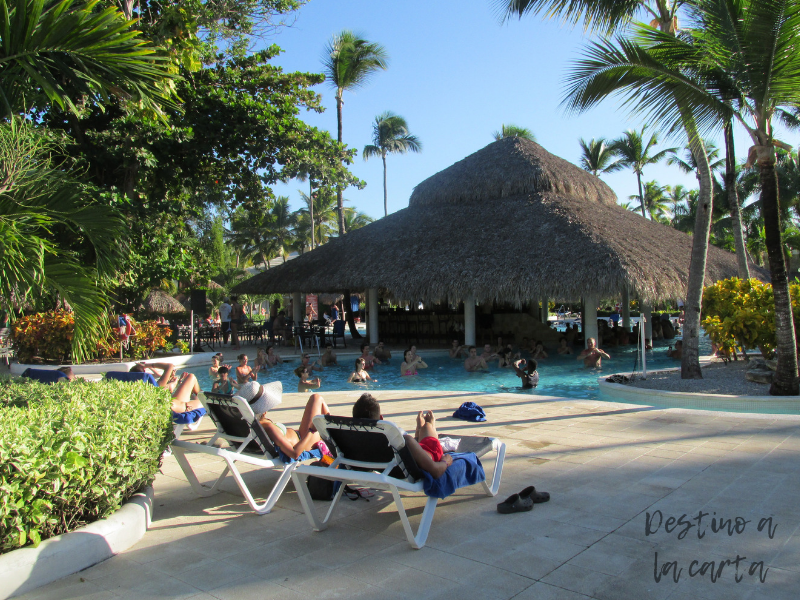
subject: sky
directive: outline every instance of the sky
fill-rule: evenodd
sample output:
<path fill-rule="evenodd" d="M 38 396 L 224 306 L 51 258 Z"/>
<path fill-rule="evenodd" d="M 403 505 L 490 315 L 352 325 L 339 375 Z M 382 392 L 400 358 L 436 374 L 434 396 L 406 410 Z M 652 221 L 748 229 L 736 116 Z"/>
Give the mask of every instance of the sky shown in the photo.
<path fill-rule="evenodd" d="M 576 28 L 530 16 L 501 25 L 494 0 L 312 0 L 297 12 L 296 21 L 269 40 L 285 50 L 274 62 L 286 71 L 322 72 L 323 49 L 332 36 L 348 28 L 370 41 L 384 45 L 389 57 L 389 69 L 377 73 L 367 85 L 344 95 L 343 142 L 360 151 L 350 170 L 368 185 L 362 190 L 348 188 L 343 195 L 350 205 L 375 218 L 383 217 L 383 170 L 380 156 L 365 162 L 360 153 L 372 140 L 372 125 L 376 116 L 387 110 L 403 116 L 423 146 L 420 154 L 388 155 L 388 212 L 405 208 L 415 185 L 494 141 L 492 135 L 505 123 L 530 128 L 544 149 L 577 165 L 580 155 L 579 138 L 618 138 L 626 129 L 639 128 L 645 123 L 638 117 L 631 118 L 618 99 L 611 98 L 582 115 L 567 114 L 561 105 L 565 79 L 572 61 L 578 59 L 591 36 Z M 309 124 L 327 130 L 336 138 L 335 92 L 327 82 L 314 88 L 323 97 L 324 113 L 302 112 L 299 117 Z M 697 188 L 697 179 L 663 163 L 645 168 L 643 181 Z M 636 175 L 628 169 L 601 177 L 623 202 L 637 192 Z M 289 196 L 294 210 L 302 206 L 298 189 L 305 191 L 307 184 L 295 181 L 274 186 L 276 194 Z M 736 133 L 738 159 L 744 159 L 751 142 L 741 126 Z M 656 150 L 685 145 L 685 139 L 676 136 L 658 145 Z"/>

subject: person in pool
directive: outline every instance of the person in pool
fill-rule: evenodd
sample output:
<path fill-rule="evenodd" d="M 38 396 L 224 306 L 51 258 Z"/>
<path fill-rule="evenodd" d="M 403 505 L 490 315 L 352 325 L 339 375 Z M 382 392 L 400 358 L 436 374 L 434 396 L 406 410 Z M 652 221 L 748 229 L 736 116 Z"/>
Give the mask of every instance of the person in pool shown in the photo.
<path fill-rule="evenodd" d="M 367 370 L 372 369 L 375 364 L 381 364 L 381 360 L 369 354 L 370 346 L 368 342 L 363 342 L 360 347 L 362 353 L 361 358 L 363 358 L 365 363 L 365 367 Z"/>
<path fill-rule="evenodd" d="M 537 340 L 534 351 L 532 354 L 532 358 L 537 360 L 549 358 L 548 354 L 545 350 L 542 342 Z"/>
<path fill-rule="evenodd" d="M 269 370 L 270 366 L 267 360 L 267 356 L 265 351 L 263 348 L 259 348 L 257 352 L 257 356 L 255 362 L 255 373 L 258 374 L 262 370 Z"/>
<path fill-rule="evenodd" d="M 239 365 L 236 369 L 236 378 L 237 384 L 241 385 L 251 380 L 255 380 L 258 374 L 248 366 L 248 356 L 244 353 L 238 355 Z"/>
<path fill-rule="evenodd" d="M 405 444 L 417 465 L 421 469 L 427 472 L 436 479 L 442 476 L 453 461 L 452 456 L 444 452 L 438 438 L 438 433 L 435 426 L 435 418 L 432 411 L 421 411 L 417 414 L 415 435 L 404 434 Z M 383 420 L 379 403 L 371 394 L 365 393 L 356 402 L 353 407 L 352 414 L 354 418 L 376 420 Z"/>
<path fill-rule="evenodd" d="M 299 377 L 298 392 L 304 392 L 313 389 L 321 388 L 321 381 L 319 377 L 311 379 L 311 371 L 309 367 L 301 364 L 294 370 L 294 374 Z"/>
<path fill-rule="evenodd" d="M 498 357 L 498 367 L 503 368 L 509 368 L 513 366 L 513 351 L 509 344 L 509 346 L 501 348 Z"/>
<path fill-rule="evenodd" d="M 673 359 L 682 360 L 682 340 L 678 340 L 675 344 L 674 350 L 671 345 L 667 352 L 667 356 Z"/>
<path fill-rule="evenodd" d="M 377 379 L 373 379 L 366 370 L 363 358 L 359 357 L 355 361 L 355 369 L 348 379 L 348 383 L 364 383 L 368 381 L 377 382 Z"/>
<path fill-rule="evenodd" d="M 391 353 L 384 345 L 384 341 L 379 341 L 373 353 L 373 356 L 383 362 L 388 362 L 391 358 Z"/>
<path fill-rule="evenodd" d="M 413 350 L 410 349 L 405 351 L 404 356 L 404 360 L 400 366 L 401 376 L 411 376 L 418 375 L 417 368 L 427 368 L 428 366 L 422 359 L 422 358 L 413 354 Z"/>
<path fill-rule="evenodd" d="M 221 366 L 218 370 L 219 379 L 213 383 L 212 392 L 223 394 L 233 395 L 235 386 L 229 378 L 229 369 L 225 366 Z"/>
<path fill-rule="evenodd" d="M 336 353 L 333 350 L 331 344 L 326 344 L 325 350 L 320 359 L 320 362 L 323 367 L 327 367 L 333 365 L 338 365 Z"/>
<path fill-rule="evenodd" d="M 593 338 L 587 338 L 587 347 L 577 356 L 577 360 L 584 360 L 584 366 L 588 368 L 597 367 L 597 368 L 601 367 L 601 359 L 603 358 L 610 359 L 610 356 L 602 350 L 596 347 L 596 340 Z"/>
<path fill-rule="evenodd" d="M 497 353 L 493 352 L 491 344 L 485 344 L 482 352 L 481 357 L 487 365 L 490 361 L 499 359 Z"/>
<path fill-rule="evenodd" d="M 537 370 L 538 364 L 534 358 L 527 361 L 524 359 L 520 359 L 514 362 L 515 373 L 521 380 L 522 389 L 532 389 L 537 387 L 539 380 L 539 375 Z"/>
<path fill-rule="evenodd" d="M 267 349 L 267 355 L 266 357 L 267 363 L 270 367 L 274 367 L 283 362 L 281 356 L 276 353 L 273 345 L 269 345 Z"/>
<path fill-rule="evenodd" d="M 464 367 L 466 371 L 471 372 L 488 369 L 488 366 L 483 356 L 477 356 L 477 350 L 475 346 L 469 346 L 468 355 L 464 362 Z"/>
<path fill-rule="evenodd" d="M 562 337 L 559 341 L 559 346 L 556 352 L 560 355 L 572 354 L 572 350 L 568 345 L 566 337 Z"/>

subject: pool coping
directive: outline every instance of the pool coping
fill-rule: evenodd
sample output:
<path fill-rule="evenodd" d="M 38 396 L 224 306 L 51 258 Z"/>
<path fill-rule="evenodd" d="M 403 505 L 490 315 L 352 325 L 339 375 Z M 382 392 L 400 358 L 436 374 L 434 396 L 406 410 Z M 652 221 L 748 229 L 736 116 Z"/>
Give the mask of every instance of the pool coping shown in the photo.
<path fill-rule="evenodd" d="M 800 396 L 761 396 L 716 394 L 669 391 L 634 387 L 624 384 L 605 381 L 609 374 L 598 378 L 599 400 L 623 402 L 669 408 L 677 408 L 693 410 L 723 410 L 727 412 L 757 412 L 761 410 L 774 410 L 787 411 L 790 407 L 793 412 L 785 412 L 781 414 L 800 415 Z M 680 367 L 652 371 L 651 374 L 679 371 Z"/>

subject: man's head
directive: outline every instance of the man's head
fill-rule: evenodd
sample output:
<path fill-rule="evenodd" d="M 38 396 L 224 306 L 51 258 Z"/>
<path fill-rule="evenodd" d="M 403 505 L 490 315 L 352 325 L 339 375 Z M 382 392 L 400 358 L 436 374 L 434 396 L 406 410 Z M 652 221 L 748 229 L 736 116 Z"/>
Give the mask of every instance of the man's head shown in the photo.
<path fill-rule="evenodd" d="M 242 364 L 246 363 L 248 359 L 247 355 L 243 353 L 237 356 L 237 360 Z"/>
<path fill-rule="evenodd" d="M 72 381 L 76 378 L 71 367 L 67 366 L 64 367 L 60 367 L 60 368 L 56 370 L 59 371 L 65 374 L 67 379 L 67 380 Z"/>
<path fill-rule="evenodd" d="M 369 343 L 363 342 L 360 347 L 362 354 L 365 353 L 365 348 L 367 353 L 368 352 L 370 348 Z"/>
<path fill-rule="evenodd" d="M 301 362 L 304 367 L 308 365 L 310 359 L 310 355 L 308 354 L 303 354 L 302 359 L 301 357 Z"/>
<path fill-rule="evenodd" d="M 484 347 L 484 353 L 491 353 L 492 348 L 490 344 L 485 344 Z"/>
<path fill-rule="evenodd" d="M 332 352 L 332 345 L 330 344 L 326 344 L 325 348 L 325 352 L 328 354 Z"/>
<path fill-rule="evenodd" d="M 377 349 L 381 349 L 382 350 L 384 346 L 384 342 L 383 341 L 379 341 L 377 344 Z"/>
<path fill-rule="evenodd" d="M 144 366 L 139 364 L 135 364 L 130 368 L 129 372 L 136 372 L 143 373 L 145 372 L 145 368 Z"/>
<path fill-rule="evenodd" d="M 233 303 L 238 303 L 238 296 L 232 296 L 231 298 Z"/>
<path fill-rule="evenodd" d="M 586 341 L 586 345 L 587 349 L 592 349 L 596 346 L 596 342 L 595 338 L 588 338 Z"/>
<path fill-rule="evenodd" d="M 294 374 L 301 379 L 307 378 L 309 377 L 308 368 L 306 364 L 301 364 L 294 370 Z"/>
<path fill-rule="evenodd" d="M 369 393 L 364 393 L 354 404 L 352 412 L 353 418 L 360 418 L 374 420 L 380 420 L 382 417 L 378 401 Z"/>
<path fill-rule="evenodd" d="M 454 348 L 458 346 L 458 340 L 452 340 L 452 345 Z"/>
<path fill-rule="evenodd" d="M 468 350 L 470 358 L 471 357 L 475 357 L 477 352 L 477 350 L 475 346 L 470 346 Z"/>

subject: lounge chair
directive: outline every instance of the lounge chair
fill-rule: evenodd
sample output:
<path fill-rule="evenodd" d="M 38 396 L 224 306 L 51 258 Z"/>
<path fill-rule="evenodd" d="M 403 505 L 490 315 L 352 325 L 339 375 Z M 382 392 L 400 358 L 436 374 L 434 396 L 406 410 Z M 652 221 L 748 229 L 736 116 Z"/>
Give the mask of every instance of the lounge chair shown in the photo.
<path fill-rule="evenodd" d="M 292 472 L 303 460 L 320 459 L 322 454 L 316 449 L 302 454 L 296 462 L 283 455 L 272 442 L 256 418 L 248 402 L 240 397 L 207 392 L 202 402 L 217 428 L 214 435 L 206 444 L 175 440 L 171 446 L 174 455 L 190 484 L 197 494 L 204 497 L 212 495 L 218 491 L 218 487 L 230 471 L 252 510 L 258 514 L 266 514 L 271 511 L 289 481 Z M 281 471 L 281 475 L 266 500 L 259 504 L 253 497 L 237 466 L 238 461 L 264 468 Z M 205 454 L 222 458 L 226 464 L 225 469 L 210 487 L 200 483 L 186 456 L 188 452 Z M 232 449 L 220 448 L 213 445 L 219 440 L 227 441 Z"/>
<path fill-rule="evenodd" d="M 332 332 L 329 336 L 329 339 L 332 340 L 334 348 L 338 347 L 337 346 L 337 338 L 341 338 L 344 347 L 346 347 L 345 332 L 345 326 L 346 322 L 343 320 L 338 320 L 333 323 Z"/>
<path fill-rule="evenodd" d="M 60 371 L 53 369 L 40 369 L 28 368 L 20 375 L 23 377 L 29 378 L 44 384 L 53 384 L 57 383 L 62 379 L 67 379 L 67 375 Z"/>
<path fill-rule="evenodd" d="M 314 530 L 319 531 L 325 530 L 346 486 L 340 485 L 325 518 L 320 520 L 314 508 L 307 484 L 308 476 L 315 476 L 344 483 L 391 491 L 409 543 L 415 549 L 421 549 L 425 544 L 433 518 L 438 499 L 429 495 L 415 536 L 404 507 L 399 491 L 424 492 L 423 482 L 424 476 L 406 447 L 402 430 L 392 422 L 319 415 L 312 421 L 322 437 L 338 455 L 331 467 L 324 467 L 301 465 L 292 472 L 292 478 L 305 513 Z M 493 451 L 497 453 L 491 484 L 481 481 L 485 494 L 495 497 L 499 488 L 505 453 L 505 444 L 496 438 L 465 436 L 460 436 L 458 452 L 473 452 L 479 457 Z"/>

